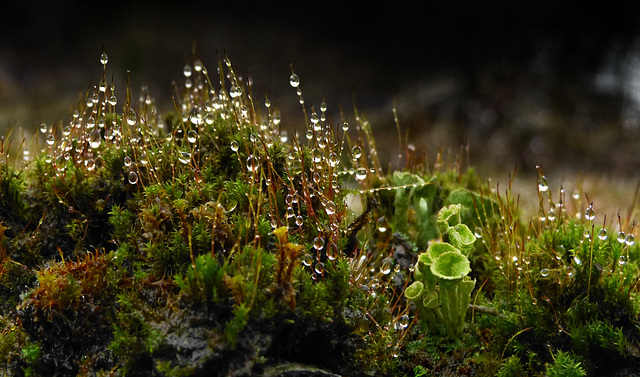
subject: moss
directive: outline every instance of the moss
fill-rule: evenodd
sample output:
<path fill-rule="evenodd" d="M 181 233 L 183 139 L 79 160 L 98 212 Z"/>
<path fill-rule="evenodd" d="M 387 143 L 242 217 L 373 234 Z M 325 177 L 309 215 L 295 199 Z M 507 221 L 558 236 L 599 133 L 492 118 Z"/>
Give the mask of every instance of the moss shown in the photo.
<path fill-rule="evenodd" d="M 340 119 L 325 106 L 304 108 L 303 136 L 286 137 L 275 108 L 255 104 L 249 85 L 239 78 L 226 58 L 218 63 L 220 74 L 214 77 L 199 62 L 183 87 L 176 89 L 174 113 L 159 114 L 151 98 L 135 102 L 130 91 L 113 105 L 113 84 L 106 84 L 106 66 L 101 82 L 79 105 L 67 125 L 48 128 L 43 152 L 20 169 L 8 157 L 8 145 L 0 145 L 0 364 L 11 375 L 215 375 L 262 375 L 292 363 L 304 370 L 321 370 L 351 376 L 380 375 L 572 375 L 599 374 L 615 360 L 615 373 L 638 374 L 639 343 L 638 250 L 630 223 L 619 221 L 623 236 L 604 238 L 594 221 L 547 191 L 539 191 L 540 217 L 523 219 L 514 192 L 489 188 L 472 168 L 463 168 L 462 160 L 443 161 L 442 154 L 431 167 L 423 157 L 408 151 L 404 169 L 386 172 L 378 159 L 370 123 L 356 110 L 351 125 L 343 111 Z M 459 272 L 442 263 L 459 261 Z"/>

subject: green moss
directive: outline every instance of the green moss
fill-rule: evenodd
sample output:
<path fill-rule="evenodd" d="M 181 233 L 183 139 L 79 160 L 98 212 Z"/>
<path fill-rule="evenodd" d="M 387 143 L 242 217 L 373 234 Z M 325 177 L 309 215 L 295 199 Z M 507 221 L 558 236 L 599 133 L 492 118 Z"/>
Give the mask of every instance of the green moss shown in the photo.
<path fill-rule="evenodd" d="M 89 91 L 67 126 L 51 128 L 43 152 L 19 170 L 9 160 L 2 144 L 0 166 L 0 367 L 11 375 L 203 375 L 215 370 L 218 375 L 264 374 L 284 363 L 310 364 L 341 375 L 473 375 L 482 376 L 599 374 L 613 361 L 617 373 L 638 374 L 640 308 L 637 261 L 640 251 L 631 238 L 599 237 L 601 228 L 563 198 L 554 201 L 550 192 L 539 192 L 540 217 L 522 220 L 517 199 L 510 190 L 496 191 L 458 161 L 447 163 L 439 157 L 433 167 L 414 155 L 403 170 L 383 172 L 369 123 L 358 111 L 350 128 L 323 106 L 303 107 L 309 125 L 301 124 L 304 137 L 285 137 L 275 107 L 258 107 L 244 83 L 223 58 L 218 79 L 203 69 L 193 71 L 190 85 L 175 91 L 176 111 L 159 115 L 152 101 L 135 102 L 129 88 L 116 107 L 109 101 L 114 86 Z M 622 221 L 618 226 L 632 236 L 635 228 Z"/>

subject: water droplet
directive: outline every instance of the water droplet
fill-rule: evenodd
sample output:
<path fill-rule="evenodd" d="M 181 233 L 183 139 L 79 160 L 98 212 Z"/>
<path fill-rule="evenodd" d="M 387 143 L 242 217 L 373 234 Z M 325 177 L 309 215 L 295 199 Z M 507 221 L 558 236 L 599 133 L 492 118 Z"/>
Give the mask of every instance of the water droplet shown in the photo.
<path fill-rule="evenodd" d="M 314 259 L 311 255 L 307 254 L 305 254 L 302 258 L 301 263 L 302 261 L 302 264 L 308 267 L 312 265 L 314 260 Z"/>
<path fill-rule="evenodd" d="M 107 88 L 107 85 L 105 79 L 102 79 L 100 82 L 99 87 L 98 87 L 100 92 L 105 93 Z"/>
<path fill-rule="evenodd" d="M 230 142 L 230 147 L 233 152 L 237 152 L 239 148 L 239 146 L 238 142 L 234 140 Z"/>
<path fill-rule="evenodd" d="M 575 256 L 574 257 L 574 263 L 578 265 L 581 265 L 582 263 L 581 259 L 579 257 Z"/>
<path fill-rule="evenodd" d="M 230 91 L 229 93 L 232 98 L 237 98 L 241 96 L 242 94 L 242 88 L 239 86 L 234 84 L 234 85 L 231 86 Z"/>
<path fill-rule="evenodd" d="M 178 159 L 181 163 L 186 165 L 187 164 L 190 162 L 191 158 L 191 153 L 185 151 L 181 151 L 183 152 L 180 152 Z"/>
<path fill-rule="evenodd" d="M 125 156 L 123 160 L 125 168 L 126 167 L 130 167 L 132 163 L 132 159 L 128 156 Z"/>
<path fill-rule="evenodd" d="M 320 109 L 322 113 L 326 112 L 327 108 L 327 106 L 326 102 L 323 101 L 320 106 Z"/>
<path fill-rule="evenodd" d="M 89 140 L 91 148 L 95 149 L 99 147 L 102 139 L 101 134 L 98 128 L 96 128 L 90 133 L 90 137 Z"/>
<path fill-rule="evenodd" d="M 52 146 L 55 142 L 55 138 L 53 134 L 48 134 L 46 138 L 46 143 L 50 146 Z"/>
<path fill-rule="evenodd" d="M 247 159 L 246 165 L 249 172 L 256 172 L 258 169 L 259 164 L 258 163 L 258 159 L 256 156 L 252 155 L 250 155 Z"/>
<path fill-rule="evenodd" d="M 192 75 L 192 71 L 191 66 L 187 64 L 187 65 L 184 66 L 183 73 L 185 77 L 190 77 Z"/>
<path fill-rule="evenodd" d="M 330 201 L 326 204 L 325 209 L 327 215 L 332 215 L 334 214 L 336 210 L 336 206 L 334 202 Z"/>
<path fill-rule="evenodd" d="M 85 160 L 85 165 L 88 171 L 93 171 L 95 167 L 95 160 L 91 158 Z"/>
<path fill-rule="evenodd" d="M 392 357 L 396 358 L 399 357 L 400 353 L 400 348 L 397 346 L 393 346 L 391 349 L 391 353 Z"/>
<path fill-rule="evenodd" d="M 40 126 L 40 132 L 44 134 L 47 133 L 48 129 L 47 125 L 45 124 L 47 123 L 42 122 Z"/>
<path fill-rule="evenodd" d="M 319 123 L 319 118 L 317 113 L 315 112 L 314 111 L 311 115 L 310 120 L 312 124 L 317 125 L 315 124 Z"/>
<path fill-rule="evenodd" d="M 189 130 L 187 134 L 187 139 L 189 143 L 194 144 L 197 140 L 198 135 L 196 131 L 194 130 Z"/>
<path fill-rule="evenodd" d="M 280 140 L 282 143 L 286 143 L 288 140 L 288 134 L 286 130 L 282 130 L 279 135 L 280 139 Z"/>
<path fill-rule="evenodd" d="M 353 160 L 358 160 L 362 155 L 362 151 L 361 147 L 357 146 L 354 146 L 352 149 L 352 156 Z"/>
<path fill-rule="evenodd" d="M 312 244 L 315 249 L 319 251 L 320 250 L 324 247 L 325 243 L 323 239 L 320 237 L 315 237 Z"/>
<path fill-rule="evenodd" d="M 303 220 L 303 217 L 301 215 L 297 215 L 299 216 L 296 216 L 295 222 L 297 226 L 302 226 L 304 218 Z"/>
<path fill-rule="evenodd" d="M 589 205 L 585 211 L 585 218 L 590 221 L 594 219 L 595 217 L 595 212 L 592 206 L 593 205 Z"/>
<path fill-rule="evenodd" d="M 117 103 L 117 96 L 116 98 L 115 94 L 112 94 L 109 99 L 108 102 L 111 106 L 115 106 Z"/>
<path fill-rule="evenodd" d="M 381 216 L 377 221 L 376 223 L 378 231 L 382 233 L 384 233 L 387 231 L 387 227 L 386 218 L 383 216 Z"/>
<path fill-rule="evenodd" d="M 633 234 L 628 234 L 625 239 L 625 244 L 628 246 L 633 246 L 635 243 L 635 238 Z"/>
<path fill-rule="evenodd" d="M 338 256 L 338 250 L 336 245 L 332 243 L 331 242 L 330 247 L 328 247 L 326 251 L 327 257 L 330 261 L 334 261 Z"/>
<path fill-rule="evenodd" d="M 617 235 L 617 241 L 622 244 L 623 243 L 625 242 L 625 238 L 626 236 L 624 232 L 620 231 Z"/>
<path fill-rule="evenodd" d="M 318 274 L 323 274 L 324 270 L 324 264 L 321 262 L 317 262 L 314 267 L 314 271 Z"/>
<path fill-rule="evenodd" d="M 408 327 L 410 320 L 409 316 L 405 314 L 398 319 L 398 323 L 402 329 L 404 329 Z"/>
<path fill-rule="evenodd" d="M 367 169 L 361 167 L 357 169 L 356 168 L 355 175 L 356 179 L 360 181 L 364 180 L 367 176 Z"/>
<path fill-rule="evenodd" d="M 194 64 L 194 69 L 198 72 L 200 72 L 204 69 L 202 61 L 200 59 L 196 59 L 196 60 Z"/>
<path fill-rule="evenodd" d="M 538 189 L 540 192 L 544 192 L 548 191 L 549 187 L 546 177 L 541 175 L 541 176 L 538 177 Z"/>
<path fill-rule="evenodd" d="M 547 277 L 549 274 L 549 269 L 545 268 L 541 269 L 540 273 L 542 277 Z"/>
<path fill-rule="evenodd" d="M 578 200 L 580 197 L 580 192 L 576 190 L 576 191 L 573 192 L 572 196 L 574 200 Z"/>
<path fill-rule="evenodd" d="M 385 275 L 389 274 L 391 272 L 392 262 L 393 264 L 393 259 L 389 257 L 387 257 L 382 261 L 380 269 L 380 272 Z"/>
<path fill-rule="evenodd" d="M 627 260 L 625 255 L 621 255 L 618 260 L 618 264 L 621 266 L 624 266 L 626 264 Z"/>
<path fill-rule="evenodd" d="M 475 237 L 479 239 L 482 238 L 482 234 L 483 232 L 481 227 L 475 227 L 474 234 Z"/>
<path fill-rule="evenodd" d="M 549 211 L 547 213 L 547 219 L 550 221 L 554 221 L 556 217 L 553 209 L 549 209 Z"/>
<path fill-rule="evenodd" d="M 107 54 L 103 52 L 100 56 L 100 63 L 105 67 L 108 62 L 108 58 Z"/>
<path fill-rule="evenodd" d="M 348 131 L 349 127 L 349 126 L 348 122 L 344 121 L 346 122 L 343 122 L 342 126 L 342 130 L 345 132 Z"/>
<path fill-rule="evenodd" d="M 295 73 L 290 76 L 290 85 L 295 88 L 297 88 L 300 84 L 300 80 L 298 76 Z"/>
<path fill-rule="evenodd" d="M 601 228 L 598 233 L 598 237 L 601 241 L 605 241 L 608 237 L 607 232 L 605 228 Z"/>
<path fill-rule="evenodd" d="M 138 183 L 138 174 L 134 171 L 130 171 L 128 175 L 128 180 L 130 184 L 134 185 Z"/>

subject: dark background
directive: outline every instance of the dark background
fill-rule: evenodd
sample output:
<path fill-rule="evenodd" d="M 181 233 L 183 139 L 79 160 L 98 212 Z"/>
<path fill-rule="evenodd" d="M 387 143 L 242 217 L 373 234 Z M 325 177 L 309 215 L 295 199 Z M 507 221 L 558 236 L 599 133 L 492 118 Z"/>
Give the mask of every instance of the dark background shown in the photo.
<path fill-rule="evenodd" d="M 426 148 L 431 155 L 439 148 L 457 148 L 467 140 L 470 145 L 471 163 L 489 170 L 511 169 L 516 162 L 522 170 L 532 170 L 537 162 L 549 170 L 583 169 L 634 174 L 640 164 L 638 104 L 640 100 L 640 1 L 603 2 L 590 5 L 582 1 L 457 1 L 385 2 L 385 7 L 368 2 L 341 3 L 316 2 L 178 2 L 170 6 L 138 1 L 122 4 L 115 2 L 75 2 L 11 1 L 2 6 L 0 52 L 0 132 L 19 127 L 34 131 L 40 123 L 66 122 L 85 91 L 100 80 L 103 68 L 97 60 L 104 47 L 109 56 L 108 73 L 114 75 L 117 87 L 124 89 L 128 69 L 134 94 L 145 84 L 163 111 L 171 109 L 172 81 L 182 84 L 182 67 L 193 60 L 193 49 L 211 71 L 217 65 L 217 57 L 226 52 L 238 73 L 252 79 L 258 103 L 267 95 L 282 113 L 283 125 L 303 130 L 296 93 L 288 84 L 290 61 L 301 80 L 306 104 L 318 107 L 324 95 L 336 121 L 340 106 L 350 115 L 354 101 L 371 122 L 382 155 L 392 162 L 397 152 L 397 136 L 392 109 L 395 100 L 402 129 L 417 148 Z"/>

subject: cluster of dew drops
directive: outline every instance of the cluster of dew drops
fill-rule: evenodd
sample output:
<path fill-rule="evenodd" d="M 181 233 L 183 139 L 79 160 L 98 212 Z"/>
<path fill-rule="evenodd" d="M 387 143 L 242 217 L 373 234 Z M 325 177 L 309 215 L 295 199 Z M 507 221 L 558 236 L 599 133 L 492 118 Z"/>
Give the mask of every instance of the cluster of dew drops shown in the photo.
<path fill-rule="evenodd" d="M 582 242 L 592 242 L 592 231 L 595 227 L 593 223 L 596 218 L 596 214 L 593 202 L 590 202 L 587 206 L 583 213 L 578 211 L 575 216 L 579 219 L 583 218 L 592 226 L 585 229 Z M 627 235 L 624 231 L 619 230 L 616 235 L 616 240 L 623 248 L 635 245 L 635 237 L 630 231 Z M 539 192 L 544 193 L 548 192 L 549 186 L 547 179 L 543 174 L 538 177 L 538 188 Z M 603 225 L 596 233 L 597 238 L 602 242 L 606 241 L 609 235 L 604 223 Z M 553 222 L 555 219 L 555 214 L 552 207 L 546 214 L 546 217 L 541 215 L 540 220 L 544 222 L 546 220 Z M 622 267 L 627 264 L 627 256 L 623 253 L 618 257 L 617 264 Z M 549 277 L 551 272 L 550 268 L 541 268 L 540 275 L 544 278 Z M 556 206 L 561 212 L 563 209 L 563 202 L 564 190 L 561 186 L 560 194 L 562 199 Z M 573 275 L 573 270 L 572 266 L 564 266 L 565 274 L 569 277 Z M 571 197 L 577 202 L 580 198 L 580 190 L 575 190 Z M 582 261 L 578 256 L 574 256 L 572 262 L 576 265 L 581 265 Z M 557 255 L 556 258 L 560 263 L 562 260 L 562 255 Z M 620 269 L 619 273 L 624 273 Z M 558 246 L 562 249 L 564 247 Z"/>

